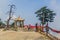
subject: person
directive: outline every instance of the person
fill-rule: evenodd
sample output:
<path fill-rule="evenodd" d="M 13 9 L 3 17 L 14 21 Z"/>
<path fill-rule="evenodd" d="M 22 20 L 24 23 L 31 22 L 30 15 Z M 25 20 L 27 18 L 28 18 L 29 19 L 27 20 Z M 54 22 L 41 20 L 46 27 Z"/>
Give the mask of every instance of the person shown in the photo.
<path fill-rule="evenodd" d="M 46 26 L 46 35 L 48 35 L 49 30 L 48 23 Z"/>
<path fill-rule="evenodd" d="M 38 32 L 38 27 L 37 26 L 38 24 L 37 23 L 35 24 L 36 28 L 36 32 Z"/>
<path fill-rule="evenodd" d="M 28 27 L 28 32 L 30 29 L 30 24 Z"/>

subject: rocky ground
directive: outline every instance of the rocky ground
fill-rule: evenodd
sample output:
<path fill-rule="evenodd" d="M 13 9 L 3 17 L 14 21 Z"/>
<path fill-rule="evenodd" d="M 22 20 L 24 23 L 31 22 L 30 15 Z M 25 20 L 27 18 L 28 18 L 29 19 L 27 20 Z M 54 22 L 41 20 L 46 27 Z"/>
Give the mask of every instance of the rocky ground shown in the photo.
<path fill-rule="evenodd" d="M 14 31 L 0 31 L 0 40 L 51 40 L 49 38 L 39 33 L 35 32 L 26 32 Z"/>

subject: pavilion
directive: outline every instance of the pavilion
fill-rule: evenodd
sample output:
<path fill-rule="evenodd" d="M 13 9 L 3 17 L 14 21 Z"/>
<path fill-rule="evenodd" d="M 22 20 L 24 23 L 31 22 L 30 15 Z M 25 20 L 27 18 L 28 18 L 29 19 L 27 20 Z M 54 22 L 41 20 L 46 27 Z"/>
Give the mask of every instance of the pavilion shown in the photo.
<path fill-rule="evenodd" d="M 16 24 L 19 24 L 19 27 L 24 27 L 24 19 L 23 19 L 20 17 L 16 18 L 15 18 L 14 22 L 14 26 L 17 27 L 18 25 Z"/>

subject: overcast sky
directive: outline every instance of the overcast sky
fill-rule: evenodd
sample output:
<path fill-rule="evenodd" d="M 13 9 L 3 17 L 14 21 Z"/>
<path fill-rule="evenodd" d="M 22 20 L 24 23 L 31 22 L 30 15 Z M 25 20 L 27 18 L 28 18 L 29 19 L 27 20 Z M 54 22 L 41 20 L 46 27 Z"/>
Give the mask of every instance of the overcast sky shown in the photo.
<path fill-rule="evenodd" d="M 14 4 L 16 7 L 14 15 L 15 17 L 19 17 L 19 16 L 24 19 L 25 19 L 25 24 L 30 24 L 34 25 L 35 23 L 39 22 L 37 16 L 36 18 L 36 14 L 33 14 L 42 7 L 44 6 L 48 6 L 48 8 L 49 8 L 55 12 L 56 14 L 56 16 L 53 23 L 50 23 L 50 26 L 58 30 L 60 30 L 60 17 L 59 19 L 60 15 L 60 0 L 0 0 L 0 18 L 4 21 L 7 19 L 8 15 L 8 13 L 7 13 L 9 10 L 9 6 L 7 5 L 12 4 Z"/>

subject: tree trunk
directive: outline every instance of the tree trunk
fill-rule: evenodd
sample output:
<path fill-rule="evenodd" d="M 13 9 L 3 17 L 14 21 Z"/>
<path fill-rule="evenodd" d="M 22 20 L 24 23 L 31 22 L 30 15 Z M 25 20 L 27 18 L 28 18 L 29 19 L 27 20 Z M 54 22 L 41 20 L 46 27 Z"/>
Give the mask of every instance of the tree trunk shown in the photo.
<path fill-rule="evenodd" d="M 7 25 L 6 29 L 9 29 L 9 20 L 7 20 Z"/>
<path fill-rule="evenodd" d="M 9 24 L 11 17 L 7 20 L 7 25 L 6 29 L 9 29 Z"/>
<path fill-rule="evenodd" d="M 44 27 L 44 24 L 42 24 L 41 31 L 43 32 L 43 28 L 42 27 Z"/>

